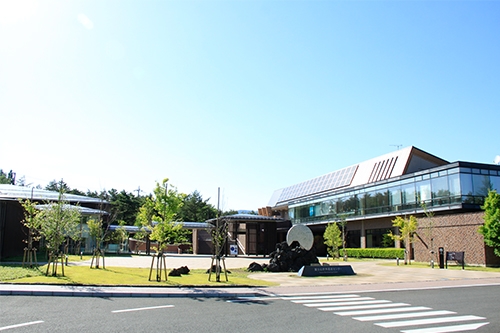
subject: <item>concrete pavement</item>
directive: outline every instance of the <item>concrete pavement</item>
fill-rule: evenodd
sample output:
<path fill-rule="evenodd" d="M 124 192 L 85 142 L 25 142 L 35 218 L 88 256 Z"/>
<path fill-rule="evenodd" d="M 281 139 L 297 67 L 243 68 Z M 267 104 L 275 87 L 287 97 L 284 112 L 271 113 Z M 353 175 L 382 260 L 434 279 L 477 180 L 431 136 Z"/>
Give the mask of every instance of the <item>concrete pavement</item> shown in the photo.
<path fill-rule="evenodd" d="M 358 292 L 380 290 L 396 290 L 422 288 L 440 288 L 473 285 L 500 285 L 500 273 L 494 272 L 484 272 L 468 270 L 459 270 L 432 268 L 416 268 L 409 266 L 397 266 L 395 261 L 379 260 L 367 261 L 329 262 L 333 265 L 351 265 L 356 275 L 352 276 L 317 277 L 298 277 L 296 273 L 251 273 L 250 277 L 257 280 L 266 280 L 280 285 L 275 287 L 123 287 L 76 286 L 56 285 L 34 285 L 0 284 L 0 295 L 32 295 L 55 296 L 134 297 L 248 297 L 262 295 L 282 295 L 292 293 L 327 292 Z M 192 269 L 208 269 L 212 261 L 211 256 L 181 254 L 177 255 L 169 254 L 166 259 L 168 269 L 186 266 Z M 120 256 L 105 258 L 106 267 L 140 267 L 149 268 L 151 264 L 151 256 Z M 268 263 L 269 258 L 239 256 L 225 258 L 226 268 L 229 269 L 248 267 L 251 262 Z M 68 264 L 90 266 L 90 260 Z"/>

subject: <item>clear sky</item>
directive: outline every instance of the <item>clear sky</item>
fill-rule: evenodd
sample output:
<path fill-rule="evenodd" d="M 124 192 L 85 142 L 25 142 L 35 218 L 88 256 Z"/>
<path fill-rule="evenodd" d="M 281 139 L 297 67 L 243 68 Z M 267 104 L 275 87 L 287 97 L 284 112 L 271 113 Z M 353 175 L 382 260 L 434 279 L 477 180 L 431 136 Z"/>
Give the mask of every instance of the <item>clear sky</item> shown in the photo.
<path fill-rule="evenodd" d="M 7 172 L 11 169 L 34 185 L 46 186 L 50 181 L 63 179 L 73 189 L 98 191 L 112 189 L 150 193 L 156 182 L 166 178 L 184 194 L 196 190 L 217 205 L 217 188 L 221 188 L 221 209 L 255 209 L 266 206 L 274 191 L 395 150 L 412 145 L 447 160 L 491 163 L 499 153 L 500 87 L 500 1 L 291 1 L 130 0 L 46 1 L 0 0 L 0 168 Z"/>

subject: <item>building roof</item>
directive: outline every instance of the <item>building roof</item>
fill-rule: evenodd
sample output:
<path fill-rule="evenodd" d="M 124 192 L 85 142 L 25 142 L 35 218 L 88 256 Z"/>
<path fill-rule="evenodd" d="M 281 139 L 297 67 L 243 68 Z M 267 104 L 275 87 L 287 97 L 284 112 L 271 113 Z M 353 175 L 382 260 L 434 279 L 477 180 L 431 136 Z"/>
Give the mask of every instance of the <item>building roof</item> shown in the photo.
<path fill-rule="evenodd" d="M 108 215 L 108 212 L 101 210 L 85 207 L 73 205 L 63 205 L 63 209 L 77 209 L 80 213 L 82 215 Z M 36 205 L 35 207 L 39 210 L 44 210 L 49 208 L 53 205 L 51 204 L 45 204 L 41 205 Z"/>
<path fill-rule="evenodd" d="M 338 170 L 288 187 L 277 190 L 273 193 L 268 206 L 273 207 L 285 206 L 289 201 L 317 194 L 332 192 L 338 190 L 356 186 L 364 185 L 423 170 L 442 165 L 449 164 L 449 162 L 412 146 L 411 146 Z"/>
<path fill-rule="evenodd" d="M 214 228 L 212 227 L 214 226 L 209 223 L 203 222 L 175 222 L 178 223 L 182 223 L 183 228 L 186 229 L 207 229 Z M 122 227 L 128 232 L 131 233 L 135 233 L 144 228 L 144 227 L 126 225 Z M 113 231 L 118 229 L 123 226 L 117 225 L 109 225 L 109 230 Z M 146 229 L 143 229 L 147 232 L 150 232 Z"/>
<path fill-rule="evenodd" d="M 27 199 L 38 201 L 59 201 L 59 192 L 51 191 L 29 187 L 20 186 L 4 184 L 0 184 L 0 199 L 8 200 L 12 200 Z M 102 199 L 85 196 L 70 194 L 65 193 L 63 196 L 64 200 L 69 202 L 76 203 L 108 203 Z"/>
<path fill-rule="evenodd" d="M 246 221 L 251 222 L 249 221 L 266 222 L 278 222 L 285 221 L 281 218 L 279 218 L 266 216 L 251 214 L 235 214 L 233 215 L 221 216 L 220 219 L 235 220 Z M 207 220 L 208 223 L 214 223 L 217 221 L 217 217 L 213 219 Z"/>

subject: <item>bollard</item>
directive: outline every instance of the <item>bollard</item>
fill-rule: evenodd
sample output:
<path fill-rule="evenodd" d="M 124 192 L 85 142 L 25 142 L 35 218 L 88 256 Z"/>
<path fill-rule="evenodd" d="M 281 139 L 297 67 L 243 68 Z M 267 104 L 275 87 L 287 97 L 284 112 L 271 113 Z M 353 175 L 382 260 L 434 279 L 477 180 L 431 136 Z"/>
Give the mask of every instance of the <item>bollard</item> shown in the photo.
<path fill-rule="evenodd" d="M 397 262 L 398 267 L 399 265 L 399 257 L 396 258 Z"/>

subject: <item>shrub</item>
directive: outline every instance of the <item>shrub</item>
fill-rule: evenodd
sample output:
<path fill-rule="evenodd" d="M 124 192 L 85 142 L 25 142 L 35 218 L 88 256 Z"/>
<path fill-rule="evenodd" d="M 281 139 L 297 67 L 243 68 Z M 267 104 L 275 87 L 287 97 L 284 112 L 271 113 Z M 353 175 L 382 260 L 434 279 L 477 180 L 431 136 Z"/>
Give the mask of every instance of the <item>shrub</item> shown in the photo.
<path fill-rule="evenodd" d="M 346 248 L 347 254 L 348 257 L 359 258 L 380 258 L 387 259 L 404 258 L 404 249 L 400 248 Z M 344 255 L 344 251 L 342 248 L 340 251 L 342 256 Z"/>

